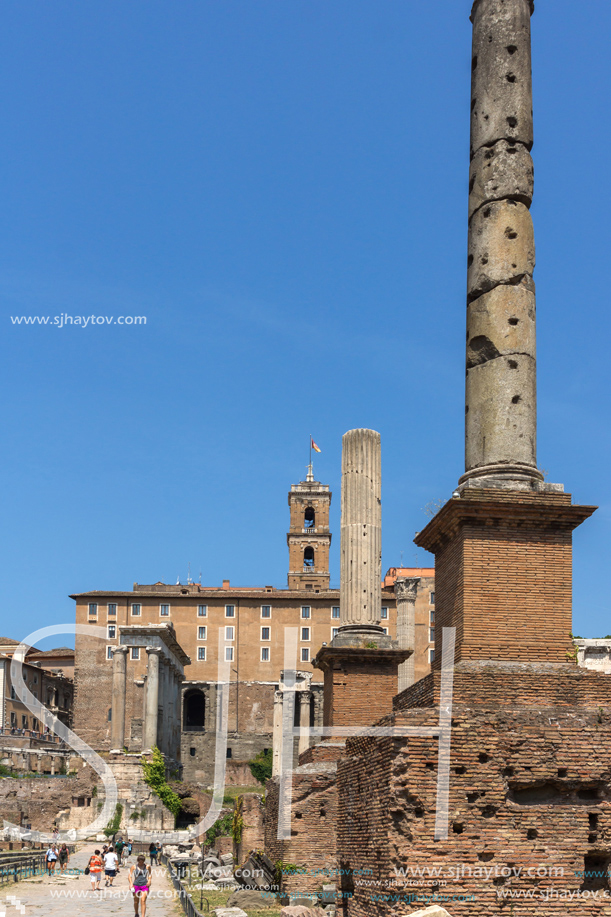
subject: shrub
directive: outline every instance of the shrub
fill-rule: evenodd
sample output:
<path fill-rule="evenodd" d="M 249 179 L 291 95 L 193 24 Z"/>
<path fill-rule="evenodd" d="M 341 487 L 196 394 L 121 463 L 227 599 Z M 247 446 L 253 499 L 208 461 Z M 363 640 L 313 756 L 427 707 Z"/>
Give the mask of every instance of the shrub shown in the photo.
<path fill-rule="evenodd" d="M 142 763 L 144 774 L 144 779 L 147 784 L 160 799 L 165 806 L 176 818 L 182 809 L 182 805 L 180 797 L 173 791 L 166 781 L 165 770 L 165 763 L 162 754 L 156 746 L 153 750 L 153 758 L 150 763 L 143 758 Z"/>
<path fill-rule="evenodd" d="M 267 780 L 271 778 L 272 774 L 273 758 L 273 753 L 271 749 L 267 749 L 258 753 L 252 760 L 248 762 L 251 772 L 257 781 L 264 785 Z"/>

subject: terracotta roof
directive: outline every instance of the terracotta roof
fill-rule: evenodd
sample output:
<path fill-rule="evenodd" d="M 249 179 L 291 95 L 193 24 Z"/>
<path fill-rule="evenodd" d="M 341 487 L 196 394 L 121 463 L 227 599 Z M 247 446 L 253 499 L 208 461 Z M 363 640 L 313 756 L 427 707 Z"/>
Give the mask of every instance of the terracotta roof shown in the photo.
<path fill-rule="evenodd" d="M 39 657 L 54 656 L 70 656 L 75 654 L 75 650 L 73 648 L 65 647 L 61 647 L 53 649 L 47 651 L 35 650 L 30 654 L 33 656 Z"/>

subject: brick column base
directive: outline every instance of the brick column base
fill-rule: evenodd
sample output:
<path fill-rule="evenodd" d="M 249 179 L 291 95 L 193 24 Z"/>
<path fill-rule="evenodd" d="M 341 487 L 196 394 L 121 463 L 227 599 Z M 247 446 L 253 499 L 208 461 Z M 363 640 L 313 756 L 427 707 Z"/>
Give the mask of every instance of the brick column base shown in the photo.
<path fill-rule="evenodd" d="M 531 662 L 535 661 L 565 663 L 567 651 L 571 651 L 572 601 L 572 531 L 593 513 L 597 507 L 573 505 L 570 494 L 542 491 L 533 493 L 472 488 L 465 490 L 448 501 L 415 540 L 416 544 L 436 555 L 436 642 L 434 668 L 440 668 L 442 631 L 444 627 L 456 627 L 456 661 L 493 659 Z"/>
<path fill-rule="evenodd" d="M 412 650 L 342 647 L 325 646 L 321 648 L 311 665 L 324 671 L 324 709 L 323 726 L 368 726 L 392 712 L 392 700 L 398 689 L 398 667 L 411 654 Z"/>

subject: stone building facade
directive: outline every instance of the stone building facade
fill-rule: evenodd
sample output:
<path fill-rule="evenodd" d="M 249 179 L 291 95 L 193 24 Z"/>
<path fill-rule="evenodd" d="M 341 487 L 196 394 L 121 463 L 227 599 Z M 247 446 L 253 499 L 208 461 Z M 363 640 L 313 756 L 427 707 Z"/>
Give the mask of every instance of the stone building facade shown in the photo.
<path fill-rule="evenodd" d="M 19 642 L 3 636 L 0 640 L 0 762 L 15 771 L 28 771 L 53 774 L 61 772 L 66 766 L 68 753 L 59 741 L 40 720 L 29 711 L 12 682 L 11 673 L 12 656 Z M 74 657 L 73 651 L 62 649 L 57 658 L 49 650 L 51 665 L 47 668 L 47 654 L 33 648 L 28 651 L 22 666 L 22 674 L 27 688 L 51 713 L 67 726 L 72 726 L 74 684 L 72 679 L 55 666 L 59 657 L 70 671 L 70 656 Z"/>

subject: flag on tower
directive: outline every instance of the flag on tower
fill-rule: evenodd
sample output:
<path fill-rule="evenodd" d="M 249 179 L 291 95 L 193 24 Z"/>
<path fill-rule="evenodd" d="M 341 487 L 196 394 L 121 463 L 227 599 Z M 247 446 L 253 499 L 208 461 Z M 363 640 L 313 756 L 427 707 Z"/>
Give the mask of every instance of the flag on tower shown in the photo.
<path fill-rule="evenodd" d="M 315 452 L 319 453 L 322 451 L 321 450 L 314 441 L 312 437 L 311 438 L 311 448 L 314 449 Z"/>

